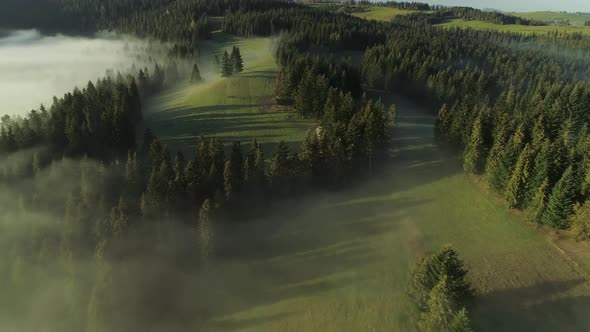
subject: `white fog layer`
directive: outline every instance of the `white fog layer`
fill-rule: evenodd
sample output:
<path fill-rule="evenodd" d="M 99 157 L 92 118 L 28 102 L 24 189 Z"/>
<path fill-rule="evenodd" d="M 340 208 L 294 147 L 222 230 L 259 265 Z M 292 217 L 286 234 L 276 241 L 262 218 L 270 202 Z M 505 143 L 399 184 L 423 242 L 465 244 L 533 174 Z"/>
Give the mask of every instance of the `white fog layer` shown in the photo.
<path fill-rule="evenodd" d="M 61 97 L 65 93 L 72 91 L 75 86 L 84 88 L 89 80 L 95 81 L 100 77 L 104 77 L 107 69 L 115 71 L 128 72 L 134 64 L 139 68 L 147 65 L 150 69 L 155 61 L 151 58 L 145 58 L 145 54 L 162 54 L 163 49 L 160 45 L 132 38 L 125 38 L 104 34 L 95 38 L 89 38 L 62 36 L 42 36 L 39 32 L 31 30 L 0 33 L 0 114 L 23 115 L 33 109 L 38 108 L 41 103 L 50 106 L 53 96 Z M 152 48 L 148 53 L 145 48 Z"/>

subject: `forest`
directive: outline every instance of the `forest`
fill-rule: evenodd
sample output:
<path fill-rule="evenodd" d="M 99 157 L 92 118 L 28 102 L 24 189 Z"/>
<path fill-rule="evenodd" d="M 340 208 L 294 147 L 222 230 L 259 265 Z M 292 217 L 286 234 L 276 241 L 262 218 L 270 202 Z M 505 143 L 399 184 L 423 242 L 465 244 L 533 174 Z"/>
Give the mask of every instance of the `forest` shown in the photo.
<path fill-rule="evenodd" d="M 311 197 L 346 192 L 381 177 L 396 157 L 389 152 L 400 143 L 391 137 L 404 130 L 397 105 L 380 98 L 389 94 L 402 96 L 432 111 L 435 145 L 450 152 L 466 173 L 481 181 L 511 209 L 522 211 L 526 219 L 538 227 L 571 232 L 581 242 L 590 240 L 590 40 L 578 34 L 529 35 L 436 27 L 452 17 L 501 24 L 539 25 L 543 23 L 499 13 L 461 7 L 441 7 L 411 2 L 388 2 L 379 5 L 418 11 L 386 22 L 367 20 L 329 9 L 275 0 L 136 0 L 116 1 L 80 0 L 4 1 L 0 5 L 0 23 L 11 29 L 36 29 L 48 34 L 90 35 L 104 29 L 169 43 L 168 61 L 128 74 L 112 73 L 59 97 L 24 116 L 2 115 L 0 126 L 0 224 L 7 236 L 0 237 L 0 277 L 7 292 L 0 301 L 0 329 L 11 331 L 175 331 L 210 330 L 212 300 L 179 302 L 178 297 L 185 289 L 174 286 L 174 277 L 207 274 L 217 258 L 233 259 L 243 254 L 232 235 L 259 219 L 274 217 L 282 205 Z M 183 83 L 196 86 L 207 84 L 199 64 L 211 60 L 219 80 L 241 78 L 250 64 L 247 52 L 235 45 L 214 56 L 203 47 L 217 31 L 242 38 L 267 37 L 276 39 L 273 106 L 292 111 L 295 116 L 315 123 L 297 149 L 280 139 L 269 156 L 255 136 L 249 143 L 202 136 L 194 140 L 190 154 L 169 147 L 146 124 L 146 106 L 154 97 Z M 410 308 L 405 329 L 421 331 L 474 331 L 479 293 L 471 284 L 468 266 L 454 247 L 445 246 L 418 259 L 404 284 Z M 207 285 L 191 285 L 203 293 Z M 189 72 L 180 62 L 191 64 Z"/>

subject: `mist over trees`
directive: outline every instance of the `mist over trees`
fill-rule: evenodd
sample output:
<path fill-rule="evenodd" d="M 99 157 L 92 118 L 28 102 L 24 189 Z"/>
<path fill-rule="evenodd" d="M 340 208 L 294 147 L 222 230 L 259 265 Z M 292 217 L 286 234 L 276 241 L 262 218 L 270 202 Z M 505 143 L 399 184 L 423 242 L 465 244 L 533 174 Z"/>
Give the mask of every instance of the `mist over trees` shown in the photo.
<path fill-rule="evenodd" d="M 0 18 L 15 28 L 29 27 L 83 34 L 105 28 L 171 42 L 169 64 L 142 69 L 132 75 L 102 78 L 22 117 L 3 117 L 0 127 L 0 215 L 9 236 L 1 238 L 0 277 L 8 292 L 0 301 L 21 330 L 82 331 L 142 331 L 153 325 L 162 330 L 193 330 L 208 317 L 208 305 L 195 301 L 177 302 L 179 294 L 207 294 L 208 285 L 191 285 L 187 276 L 205 273 L 214 258 L 235 254 L 224 242 L 225 235 L 240 225 L 270 212 L 275 203 L 317 192 L 345 189 L 376 174 L 385 159 L 395 110 L 365 94 L 368 89 L 402 94 L 440 111 L 437 116 L 435 134 L 438 143 L 456 151 L 466 172 L 483 176 L 494 191 L 505 197 L 508 207 L 527 210 L 530 221 L 561 229 L 573 228 L 580 240 L 589 239 L 588 211 L 590 188 L 589 119 L 590 93 L 589 46 L 579 34 L 534 36 L 433 27 L 433 20 L 450 15 L 511 25 L 513 17 L 463 8 L 446 9 L 429 17 L 422 13 L 400 17 L 387 24 L 286 2 L 266 0 L 58 1 L 46 0 L 33 4 L 29 1 L 7 1 L 0 4 Z M 169 149 L 149 129 L 141 130 L 144 100 L 185 76 L 195 83 L 203 80 L 196 59 L 199 43 L 217 29 L 243 37 L 281 35 L 275 55 L 279 69 L 274 89 L 277 103 L 290 107 L 301 117 L 315 120 L 317 124 L 295 152 L 283 141 L 266 157 L 260 142 L 223 142 L 215 138 L 199 137 L 191 157 Z M 469 312 L 474 293 L 466 277 L 468 271 L 454 249 L 446 247 L 420 261 L 411 274 L 409 292 L 418 312 L 417 327 L 425 331 L 471 331 Z M 219 58 L 220 74 L 226 78 L 245 69 L 241 50 L 235 47 Z M 313 55 L 318 46 L 334 51 L 348 51 L 363 54 L 358 61 Z M 183 74 L 174 60 L 189 58 L 193 69 Z M 429 10 L 424 5 L 385 4 L 405 9 Z M 51 282 L 51 292 L 39 297 Z"/>

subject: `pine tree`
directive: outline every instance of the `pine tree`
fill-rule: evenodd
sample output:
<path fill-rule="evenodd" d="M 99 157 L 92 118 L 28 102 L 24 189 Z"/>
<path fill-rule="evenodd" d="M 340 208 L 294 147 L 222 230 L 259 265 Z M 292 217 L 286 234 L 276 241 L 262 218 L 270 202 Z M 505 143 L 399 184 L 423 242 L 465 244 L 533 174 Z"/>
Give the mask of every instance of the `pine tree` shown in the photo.
<path fill-rule="evenodd" d="M 278 105 L 288 105 L 292 104 L 293 100 L 293 96 L 295 88 L 294 88 L 292 80 L 292 76 L 290 72 L 284 69 L 281 69 L 278 74 L 275 84 L 275 97 Z"/>
<path fill-rule="evenodd" d="M 451 300 L 458 304 L 465 305 L 470 301 L 473 295 L 473 291 L 469 283 L 466 279 L 467 271 L 457 252 L 449 246 L 445 246 L 435 254 L 424 257 L 417 263 L 411 273 L 409 285 L 408 294 L 412 300 L 420 310 L 424 311 L 428 308 L 427 304 L 428 298 L 430 293 L 437 283 L 445 276 L 447 280 L 447 286 L 450 290 L 451 294 Z"/>
<path fill-rule="evenodd" d="M 437 276 L 432 269 L 431 261 L 431 257 L 427 256 L 420 259 L 414 266 L 411 272 L 410 277 L 408 291 L 408 296 L 420 310 L 424 311 L 427 310 L 427 303 L 430 292 L 434 286 L 439 281 Z"/>
<path fill-rule="evenodd" d="M 481 174 L 483 171 L 485 166 L 486 156 L 484 136 L 482 115 L 480 113 L 473 126 L 472 133 L 468 144 L 465 149 L 463 167 L 466 172 L 476 174 Z"/>
<path fill-rule="evenodd" d="M 240 142 L 236 142 L 232 145 L 232 149 L 230 157 L 233 178 L 232 187 L 233 192 L 239 193 L 241 192 L 244 181 L 243 165 L 244 163 L 241 146 Z"/>
<path fill-rule="evenodd" d="M 431 263 L 433 265 L 433 269 L 438 276 L 439 281 L 443 275 L 447 275 L 448 286 L 451 292 L 452 300 L 459 304 L 466 304 L 473 298 L 473 290 L 470 284 L 466 279 L 467 271 L 462 260 L 460 259 L 459 254 L 449 245 L 443 247 L 440 251 L 433 255 Z"/>
<path fill-rule="evenodd" d="M 469 319 L 466 308 L 463 308 L 457 312 L 453 318 L 453 319 L 450 324 L 447 331 L 450 332 L 473 332 L 473 329 L 471 327 L 470 319 Z"/>
<path fill-rule="evenodd" d="M 228 77 L 232 75 L 233 73 L 233 68 L 231 60 L 229 55 L 227 51 L 225 51 L 222 58 L 221 63 L 221 69 L 222 77 Z"/>
<path fill-rule="evenodd" d="M 516 163 L 520 149 L 521 136 L 518 131 L 513 136 L 507 145 L 505 141 L 506 133 L 502 130 L 498 135 L 497 139 L 488 159 L 487 167 L 486 171 L 492 188 L 500 192 L 504 191 L 508 180 L 511 175 Z"/>
<path fill-rule="evenodd" d="M 549 186 L 549 176 L 551 152 L 551 145 L 549 141 L 545 140 L 542 144 L 536 155 L 534 159 L 533 166 L 531 173 L 531 177 L 527 184 L 527 188 L 526 201 L 527 207 L 533 200 L 533 199 L 538 192 L 538 189 L 545 180 L 547 180 Z"/>
<path fill-rule="evenodd" d="M 298 86 L 295 94 L 294 105 L 295 108 L 300 115 L 305 118 L 311 118 L 315 115 L 314 102 L 314 97 L 316 94 L 315 78 L 313 74 L 309 69 L 304 74 Z"/>
<path fill-rule="evenodd" d="M 448 138 L 451 122 L 452 124 L 452 115 L 447 105 L 445 103 L 439 111 L 436 119 L 435 128 L 435 137 L 438 142 L 445 143 L 449 143 L 449 136 Z"/>
<path fill-rule="evenodd" d="M 429 295 L 429 298 L 427 304 L 428 311 L 422 314 L 419 324 L 423 332 L 436 332 L 447 331 L 453 321 L 455 314 L 455 308 L 456 304 L 451 300 L 451 291 L 448 284 L 448 279 L 446 275 L 443 275 L 440 280 L 432 290 Z"/>
<path fill-rule="evenodd" d="M 549 181 L 547 176 L 536 190 L 534 194 L 529 205 L 529 221 L 536 223 L 541 223 L 546 207 L 549 188 Z"/>
<path fill-rule="evenodd" d="M 233 71 L 233 73 L 241 73 L 243 70 L 243 60 L 240 51 L 239 47 L 235 46 L 234 45 L 231 55 L 231 60 Z"/>
<path fill-rule="evenodd" d="M 193 66 L 192 70 L 191 79 L 192 82 L 201 82 L 202 80 L 201 74 L 199 68 L 197 64 L 195 63 Z"/>
<path fill-rule="evenodd" d="M 569 224 L 569 220 L 574 208 L 574 202 L 577 191 L 577 187 L 574 176 L 574 170 L 572 166 L 569 166 L 560 179 L 553 188 L 550 195 L 547 203 L 547 207 L 543 215 L 543 221 L 546 225 L 562 229 L 568 228 Z"/>
<path fill-rule="evenodd" d="M 521 208 L 524 202 L 526 193 L 526 185 L 530 177 L 531 156 L 532 152 L 528 144 L 524 149 L 519 158 L 510 178 L 507 183 L 505 193 L 505 198 L 510 208 Z"/>
<path fill-rule="evenodd" d="M 274 154 L 271 160 L 270 167 L 270 182 L 275 192 L 284 193 L 287 189 L 286 187 L 288 182 L 289 174 L 289 148 L 285 141 L 281 141 L 278 145 Z"/>
<path fill-rule="evenodd" d="M 582 241 L 586 241 L 590 240 L 590 200 L 588 200 L 581 205 L 578 204 L 575 209 L 575 213 L 572 218 L 571 225 L 572 223 L 572 230 L 578 240 Z"/>

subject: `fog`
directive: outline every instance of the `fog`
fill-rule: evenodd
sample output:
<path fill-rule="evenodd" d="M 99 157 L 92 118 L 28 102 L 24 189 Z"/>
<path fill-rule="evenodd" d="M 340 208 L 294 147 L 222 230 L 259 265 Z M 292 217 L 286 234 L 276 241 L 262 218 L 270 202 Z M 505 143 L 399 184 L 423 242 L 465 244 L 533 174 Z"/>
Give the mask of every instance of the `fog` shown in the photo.
<path fill-rule="evenodd" d="M 72 37 L 63 35 L 45 36 L 34 30 L 0 32 L 0 114 L 23 115 L 42 104 L 49 104 L 54 96 L 60 96 L 72 90 L 76 86 L 83 87 L 91 80 L 104 76 L 107 69 L 124 72 L 131 70 L 134 64 L 138 67 L 148 66 L 164 55 L 165 49 L 161 44 L 124 36 L 103 33 L 93 38 Z M 151 54 L 147 58 L 144 54 Z"/>

